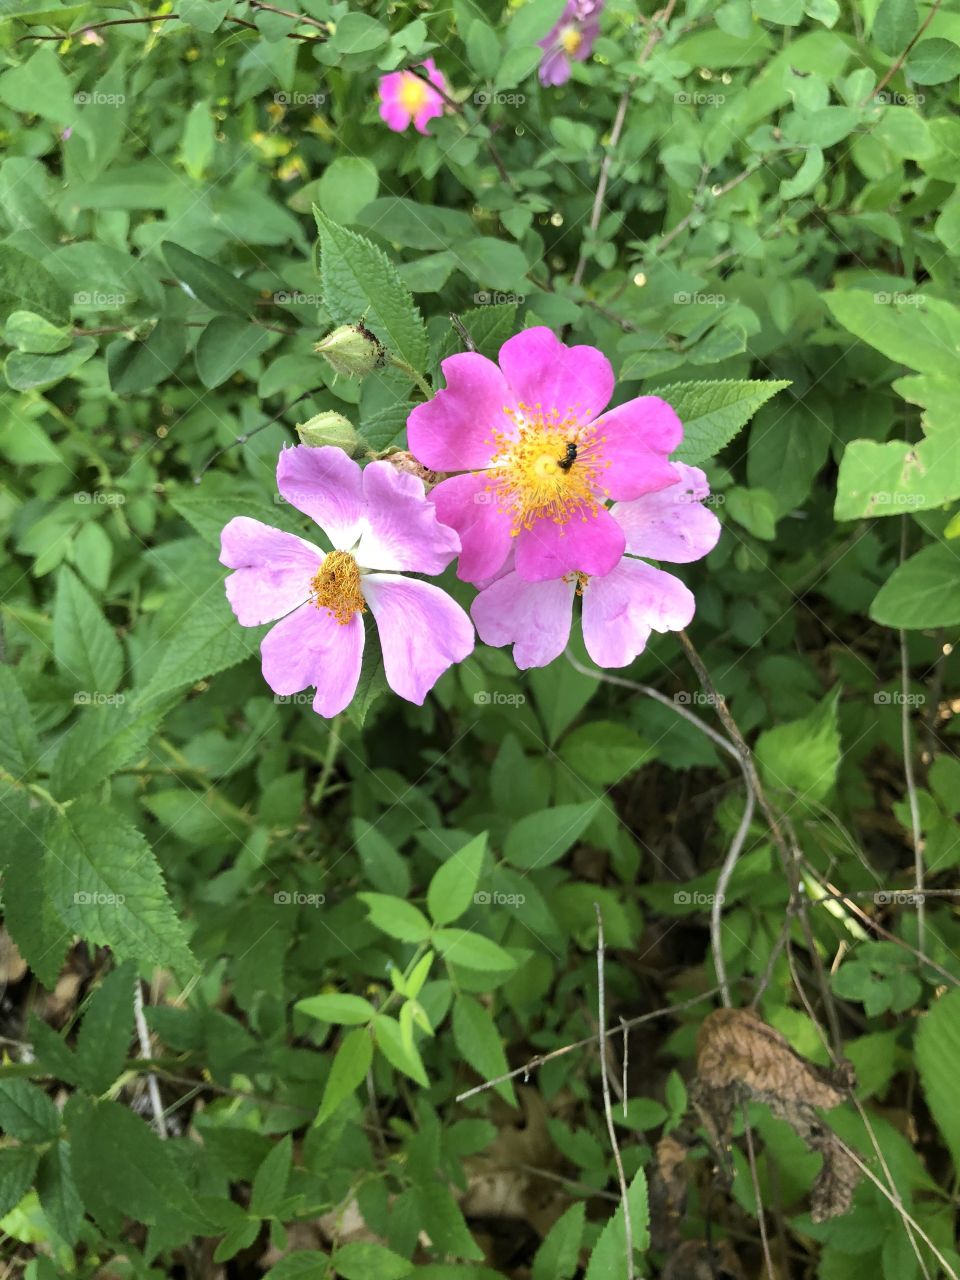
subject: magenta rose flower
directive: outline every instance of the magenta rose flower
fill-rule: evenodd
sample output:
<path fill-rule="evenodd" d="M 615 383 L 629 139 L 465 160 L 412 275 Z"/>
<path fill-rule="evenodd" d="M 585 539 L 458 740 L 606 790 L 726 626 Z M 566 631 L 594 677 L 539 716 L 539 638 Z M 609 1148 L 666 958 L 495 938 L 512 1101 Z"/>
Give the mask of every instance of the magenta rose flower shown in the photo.
<path fill-rule="evenodd" d="M 539 79 L 544 86 L 559 86 L 567 82 L 571 74 L 571 60 L 584 61 L 589 58 L 600 28 L 600 15 L 603 9 L 603 0 L 569 0 L 560 19 L 545 37 L 538 42 L 544 53 L 539 70 Z"/>
<path fill-rule="evenodd" d="M 390 73 L 381 77 L 379 82 L 380 116 L 392 131 L 404 132 L 412 122 L 420 134 L 428 134 L 426 126 L 431 119 L 443 114 L 444 106 L 443 94 L 447 91 L 446 79 L 431 57 L 421 64 L 426 73 L 429 83 L 413 71 L 407 70 Z"/>
<path fill-rule="evenodd" d="M 682 439 L 682 426 L 671 406 L 655 396 L 641 396 L 605 413 L 614 388 L 614 374 L 607 358 L 590 346 L 567 347 L 547 328 L 537 326 L 512 337 L 500 348 L 498 364 L 477 353 L 455 354 L 441 364 L 447 386 L 411 412 L 407 423 L 409 449 L 426 468 L 443 472 L 458 472 L 430 491 L 441 521 L 457 530 L 462 546 L 457 574 L 466 581 L 480 583 L 495 577 L 514 550 L 516 574 L 526 581 L 544 581 L 575 572 L 603 577 L 618 564 L 625 550 L 625 532 L 606 507 L 606 500 L 632 500 L 675 484 L 679 474 L 667 457 Z"/>
<path fill-rule="evenodd" d="M 643 651 L 652 631 L 663 632 L 685 628 L 693 618 L 696 605 L 691 591 L 677 578 L 635 556 L 671 563 L 688 563 L 704 557 L 715 546 L 722 528 L 716 516 L 701 504 L 710 492 L 703 471 L 675 462 L 679 480 L 669 488 L 615 505 L 610 514 L 624 533 L 627 553 L 613 570 L 602 578 L 575 572 L 555 581 L 527 582 L 513 568 L 486 587 L 474 600 L 471 611 L 481 641 L 492 646 L 514 645 L 513 656 L 520 669 L 545 666 L 564 651 L 570 634 L 573 602 L 577 595 L 582 596 L 582 627 L 586 649 L 597 666 L 626 667 Z"/>
<path fill-rule="evenodd" d="M 387 683 L 399 696 L 420 705 L 441 674 L 473 651 L 473 628 L 464 610 L 436 585 L 403 576 L 408 573 L 438 574 L 451 562 L 460 547 L 456 532 L 440 524 L 419 477 L 398 471 L 387 461 L 372 462 L 363 469 L 340 448 L 298 446 L 282 450 L 276 471 L 280 495 L 318 524 L 335 548 L 327 553 L 309 541 L 247 517 L 234 517 L 221 532 L 221 562 L 234 571 L 225 581 L 227 597 L 241 626 L 277 622 L 261 643 L 263 676 L 275 693 L 287 696 L 315 686 L 314 711 L 331 718 L 350 704 L 358 685 L 364 642 L 363 614 L 370 610 L 379 632 Z"/>

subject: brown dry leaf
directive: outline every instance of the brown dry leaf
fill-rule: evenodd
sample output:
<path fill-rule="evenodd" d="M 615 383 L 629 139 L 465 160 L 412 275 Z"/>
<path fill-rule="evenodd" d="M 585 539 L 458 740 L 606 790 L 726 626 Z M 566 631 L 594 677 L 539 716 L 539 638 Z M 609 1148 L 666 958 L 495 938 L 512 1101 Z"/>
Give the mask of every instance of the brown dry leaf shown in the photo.
<path fill-rule="evenodd" d="M 662 1280 L 746 1280 L 746 1275 L 730 1241 L 724 1238 L 711 1246 L 706 1240 L 686 1240 L 669 1256 L 662 1273 Z"/>
<path fill-rule="evenodd" d="M 705 1018 L 698 1036 L 698 1077 L 690 1096 L 725 1169 L 734 1109 L 746 1101 L 764 1102 L 774 1114 L 788 1123 L 809 1148 L 822 1154 L 823 1164 L 811 1193 L 811 1218 L 818 1223 L 849 1211 L 859 1176 L 857 1168 L 844 1152 L 835 1135 L 819 1121 L 815 1108 L 831 1109 L 843 1101 L 852 1082 L 850 1071 L 841 1071 L 834 1076 L 797 1054 L 782 1035 L 749 1010 L 721 1009 Z"/>

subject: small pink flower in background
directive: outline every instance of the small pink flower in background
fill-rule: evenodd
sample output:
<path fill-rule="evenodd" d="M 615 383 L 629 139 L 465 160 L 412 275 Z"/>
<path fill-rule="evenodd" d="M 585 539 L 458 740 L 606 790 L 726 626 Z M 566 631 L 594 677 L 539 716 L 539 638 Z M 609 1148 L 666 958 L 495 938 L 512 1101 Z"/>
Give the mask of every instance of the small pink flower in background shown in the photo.
<path fill-rule="evenodd" d="M 693 618 L 696 603 L 690 590 L 676 577 L 635 557 L 643 556 L 670 563 L 688 563 L 704 557 L 716 545 L 722 527 L 716 516 L 701 504 L 710 493 L 703 471 L 675 462 L 679 482 L 666 489 L 615 505 L 610 513 L 624 533 L 627 554 L 611 572 L 601 578 L 575 572 L 555 581 L 526 582 L 512 568 L 481 591 L 470 608 L 481 641 L 492 646 L 514 645 L 513 656 L 520 669 L 545 666 L 563 653 L 569 638 L 575 594 L 582 596 L 582 623 L 585 646 L 592 660 L 601 667 L 627 667 L 643 650 L 652 631 L 663 632 L 685 628 Z"/>
<path fill-rule="evenodd" d="M 327 553 L 307 540 L 246 517 L 234 517 L 221 532 L 221 562 L 234 571 L 225 581 L 226 593 L 238 621 L 246 627 L 276 621 L 261 643 L 263 678 L 276 694 L 290 695 L 315 685 L 314 711 L 331 718 L 348 706 L 358 686 L 364 642 L 363 614 L 369 609 L 379 631 L 387 683 L 399 696 L 420 705 L 441 674 L 473 651 L 474 631 L 465 611 L 437 586 L 403 576 L 406 572 L 438 574 L 460 550 L 456 533 L 438 522 L 435 507 L 426 499 L 422 481 L 379 460 L 363 469 L 338 447 L 313 448 L 301 445 L 281 451 L 276 480 L 281 496 L 318 523 L 335 548 Z"/>
<path fill-rule="evenodd" d="M 539 70 L 539 80 L 545 86 L 560 86 L 569 80 L 571 73 L 571 60 L 585 61 L 589 58 L 600 28 L 600 15 L 604 6 L 604 0 L 568 0 L 561 18 L 546 36 L 538 42 L 544 53 Z"/>
<path fill-rule="evenodd" d="M 398 71 L 382 76 L 379 82 L 380 116 L 392 131 L 404 132 L 412 121 L 417 131 L 424 135 L 428 133 L 426 126 L 430 120 L 443 114 L 444 106 L 443 94 L 447 92 L 446 80 L 431 57 L 421 64 L 427 75 L 427 80 L 410 70 Z"/>
<path fill-rule="evenodd" d="M 498 364 L 475 352 L 455 355 L 442 362 L 447 387 L 413 410 L 408 419 L 408 448 L 423 465 L 438 472 L 461 472 L 441 482 L 429 493 L 441 521 L 457 530 L 463 545 L 457 572 L 462 579 L 478 584 L 497 576 L 513 550 L 517 575 L 527 581 L 544 581 L 577 572 L 603 577 L 619 563 L 626 545 L 624 530 L 605 507 L 606 500 L 632 500 L 675 484 L 680 472 L 667 460 L 682 438 L 682 425 L 670 405 L 655 396 L 639 397 L 605 413 L 615 382 L 611 364 L 599 350 L 588 346 L 566 347 L 548 328 L 534 327 L 512 337 L 500 348 Z"/>

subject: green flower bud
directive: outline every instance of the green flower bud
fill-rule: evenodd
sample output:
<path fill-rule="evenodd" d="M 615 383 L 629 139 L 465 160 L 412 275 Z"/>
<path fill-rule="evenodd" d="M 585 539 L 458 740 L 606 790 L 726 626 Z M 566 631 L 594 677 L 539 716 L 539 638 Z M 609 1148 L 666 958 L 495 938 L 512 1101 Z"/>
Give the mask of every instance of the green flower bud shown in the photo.
<path fill-rule="evenodd" d="M 315 347 L 316 352 L 324 357 L 335 373 L 351 377 L 362 378 L 385 365 L 387 358 L 386 350 L 373 333 L 363 324 L 340 326 L 324 337 Z"/>
<path fill-rule="evenodd" d="M 341 448 L 351 457 L 358 452 L 361 442 L 359 435 L 349 420 L 335 411 L 325 411 L 316 415 L 304 423 L 298 424 L 296 429 L 302 443 L 311 447 L 334 446 Z"/>

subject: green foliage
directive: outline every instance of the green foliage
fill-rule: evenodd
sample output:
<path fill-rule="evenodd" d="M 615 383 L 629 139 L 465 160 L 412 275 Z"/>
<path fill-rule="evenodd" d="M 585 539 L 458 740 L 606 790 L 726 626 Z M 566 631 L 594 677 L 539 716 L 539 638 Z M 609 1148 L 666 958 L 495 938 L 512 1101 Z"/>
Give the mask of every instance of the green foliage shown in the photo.
<path fill-rule="evenodd" d="M 609 1079 L 639 1275 L 765 1273 L 739 1097 L 730 1140 L 716 1144 L 697 1089 L 697 1037 L 722 974 L 734 1009 L 750 1008 L 820 1070 L 852 1062 L 856 1093 L 818 1116 L 870 1169 L 845 1211 L 820 1221 L 811 1200 L 821 1162 L 775 1108 L 753 1101 L 747 1112 L 774 1267 L 828 1280 L 960 1275 L 955 1242 L 960 934 L 954 903 L 960 844 L 956 693 L 960 616 L 960 123 L 960 10 L 955 0 L 702 0 L 605 7 L 593 52 L 561 87 L 540 84 L 541 40 L 561 15 L 562 0 L 415 5 L 189 0 L 151 9 L 0 0 L 0 457 L 3 461 L 0 644 L 0 982 L 0 1213 L 4 1267 L 28 1280 L 221 1272 L 280 1280 L 616 1280 L 627 1275 L 625 1224 L 597 1053 L 597 908 L 604 922 Z M 276 457 L 304 422 L 335 413 L 355 428 L 358 459 L 404 450 L 410 408 L 443 386 L 443 361 L 471 347 L 493 360 L 505 340 L 532 324 L 603 352 L 615 371 L 614 406 L 642 394 L 671 403 L 685 427 L 677 459 L 705 470 L 723 534 L 706 560 L 671 566 L 697 599 L 688 635 L 713 679 L 702 686 L 676 633 L 656 631 L 630 668 L 590 677 L 576 624 L 567 657 L 529 673 L 484 645 L 442 678 L 421 709 L 388 694 L 376 630 L 369 626 L 358 696 L 333 724 L 312 713 L 312 692 L 274 697 L 259 671 L 263 628 L 240 628 L 224 595 L 219 532 L 236 515 L 315 539 L 318 531 L 275 491 Z M 378 114 L 377 79 L 433 58 L 446 78 L 446 109 L 421 132 L 391 132 Z M 367 377 L 338 375 L 315 347 L 333 329 L 361 324 L 375 339 Z M 750 815 L 728 717 L 738 725 L 763 792 Z M 466 607 L 473 595 L 449 570 L 441 583 Z M 646 1020 L 624 1040 L 618 1018 Z"/>

